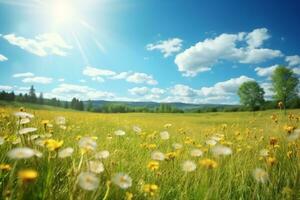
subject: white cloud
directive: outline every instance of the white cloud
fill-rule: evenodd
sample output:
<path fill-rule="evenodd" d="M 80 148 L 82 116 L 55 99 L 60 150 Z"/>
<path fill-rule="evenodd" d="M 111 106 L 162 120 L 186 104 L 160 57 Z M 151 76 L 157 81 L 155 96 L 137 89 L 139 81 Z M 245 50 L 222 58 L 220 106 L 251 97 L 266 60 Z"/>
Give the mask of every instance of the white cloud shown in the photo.
<path fill-rule="evenodd" d="M 130 73 L 128 72 L 122 72 L 118 74 L 111 77 L 111 79 L 118 80 L 122 79 L 126 79 Z"/>
<path fill-rule="evenodd" d="M 59 82 L 64 82 L 66 80 L 63 78 L 58 79 Z"/>
<path fill-rule="evenodd" d="M 198 95 L 199 95 L 200 90 L 196 90 L 188 86 L 180 84 L 177 84 L 171 88 L 170 91 L 171 94 L 178 97 L 178 96 L 181 97 L 194 97 Z"/>
<path fill-rule="evenodd" d="M 83 79 L 80 79 L 79 82 L 84 83 L 87 81 Z"/>
<path fill-rule="evenodd" d="M 1 54 L 0 55 L 0 62 L 3 62 L 8 60 L 8 58 Z"/>
<path fill-rule="evenodd" d="M 23 79 L 22 82 L 27 83 L 37 83 L 44 84 L 48 84 L 52 82 L 52 78 L 39 76 L 35 76 L 33 77 L 28 77 Z"/>
<path fill-rule="evenodd" d="M 132 88 L 128 90 L 130 94 L 139 96 L 143 96 L 147 94 L 149 92 L 149 88 L 145 87 L 136 87 Z"/>
<path fill-rule="evenodd" d="M 3 38 L 7 40 L 10 44 L 20 47 L 20 48 L 38 56 L 46 56 L 51 55 L 66 56 L 68 50 L 72 49 L 72 46 L 68 45 L 59 34 L 55 33 L 46 33 L 44 34 L 38 35 L 34 38 L 33 39 L 27 38 L 25 38 L 21 36 L 17 36 L 13 34 L 4 35 Z"/>
<path fill-rule="evenodd" d="M 298 75 L 300 75 L 300 67 L 296 68 L 293 68 L 293 72 Z"/>
<path fill-rule="evenodd" d="M 14 88 L 12 86 L 2 85 L 0 85 L 0 91 L 10 91 Z"/>
<path fill-rule="evenodd" d="M 12 78 L 13 77 L 16 78 L 29 77 L 33 77 L 34 75 L 34 74 L 30 72 L 25 72 L 27 73 L 21 73 L 13 74 Z"/>
<path fill-rule="evenodd" d="M 93 77 L 106 76 L 111 76 L 116 75 L 116 72 L 110 70 L 102 69 L 95 68 L 95 67 L 88 66 L 83 70 L 83 74 L 87 76 Z"/>
<path fill-rule="evenodd" d="M 172 38 L 167 40 L 161 41 L 159 41 L 155 43 L 151 43 L 146 46 L 146 49 L 149 51 L 158 50 L 165 56 L 163 57 L 168 57 L 172 55 L 172 54 L 180 51 L 182 46 L 182 40 L 178 38 Z"/>
<path fill-rule="evenodd" d="M 235 95 L 239 87 L 245 82 L 250 81 L 251 81 L 255 80 L 246 76 L 241 76 L 237 78 L 232 78 L 226 81 L 216 83 L 214 86 L 210 87 L 202 87 L 200 91 L 205 96 L 210 96 Z"/>
<path fill-rule="evenodd" d="M 289 63 L 288 64 L 289 66 L 293 66 L 300 65 L 300 56 L 296 55 L 292 56 L 286 56 L 285 61 Z"/>
<path fill-rule="evenodd" d="M 274 71 L 278 66 L 279 65 L 275 65 L 268 67 L 264 68 L 260 67 L 256 67 L 255 70 L 256 71 L 258 76 L 270 77 L 273 73 Z"/>
<path fill-rule="evenodd" d="M 281 51 L 277 50 L 262 48 L 261 47 L 264 41 L 269 38 L 269 36 L 266 29 L 255 29 L 250 33 L 246 33 L 242 32 L 235 34 L 228 34 L 224 33 L 214 38 L 205 39 L 204 41 L 197 43 L 176 56 L 175 61 L 178 67 L 178 70 L 186 76 L 195 76 L 199 73 L 211 70 L 214 65 L 219 62 L 223 60 L 232 61 L 242 63 L 258 63 L 274 58 L 282 56 Z"/>
<path fill-rule="evenodd" d="M 127 77 L 126 80 L 127 82 L 138 83 L 145 83 L 149 85 L 157 85 L 158 83 L 152 76 L 144 73 L 140 73 L 136 72 L 132 74 Z"/>
<path fill-rule="evenodd" d="M 113 93 L 102 91 L 97 90 L 93 88 L 86 86 L 72 84 L 68 84 L 62 83 L 64 84 L 60 84 L 57 88 L 55 88 L 50 92 L 52 93 L 45 93 L 45 97 L 51 98 L 54 97 L 65 100 L 69 100 L 73 98 L 74 97 L 82 100 L 86 100 L 90 99 L 95 100 L 111 100 L 115 95 Z"/>
<path fill-rule="evenodd" d="M 165 90 L 160 88 L 152 88 L 151 91 L 151 93 L 158 95 L 161 95 L 165 93 Z"/>
<path fill-rule="evenodd" d="M 269 39 L 270 37 L 269 33 L 268 35 L 268 30 L 265 28 L 259 28 L 261 29 L 256 29 L 249 33 L 246 37 L 246 41 L 251 48 L 256 48 L 262 46 L 262 45 L 264 41 Z"/>
<path fill-rule="evenodd" d="M 272 99 L 272 98 L 274 94 L 274 92 L 272 90 L 272 84 L 268 82 L 263 82 L 265 83 L 261 83 L 260 85 L 264 90 L 265 94 L 264 95 L 265 98 L 269 100 Z"/>

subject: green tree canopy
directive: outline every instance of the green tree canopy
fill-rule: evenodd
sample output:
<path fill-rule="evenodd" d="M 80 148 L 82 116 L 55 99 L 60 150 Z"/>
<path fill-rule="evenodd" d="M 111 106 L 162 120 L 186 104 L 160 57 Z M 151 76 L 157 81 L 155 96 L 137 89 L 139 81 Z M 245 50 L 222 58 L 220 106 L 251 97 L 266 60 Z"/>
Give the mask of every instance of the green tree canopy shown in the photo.
<path fill-rule="evenodd" d="M 240 87 L 238 91 L 238 96 L 239 94 L 241 104 L 248 108 L 252 111 L 259 109 L 264 103 L 264 90 L 260 87 L 258 83 L 254 81 L 246 81 L 248 82 L 244 82 Z"/>
<path fill-rule="evenodd" d="M 272 84 L 273 88 L 272 88 L 275 94 L 274 99 L 278 101 L 282 101 L 283 103 L 284 108 L 286 108 L 290 102 L 298 97 L 298 89 L 299 79 L 298 79 L 296 74 L 290 69 L 286 67 L 282 66 L 278 66 L 273 73 L 271 78 L 272 80 Z"/>

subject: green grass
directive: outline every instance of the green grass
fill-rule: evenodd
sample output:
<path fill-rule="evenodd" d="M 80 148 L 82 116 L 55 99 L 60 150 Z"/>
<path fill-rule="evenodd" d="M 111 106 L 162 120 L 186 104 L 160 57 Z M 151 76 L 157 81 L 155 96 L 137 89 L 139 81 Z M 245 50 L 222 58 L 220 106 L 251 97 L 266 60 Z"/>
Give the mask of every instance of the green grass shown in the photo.
<path fill-rule="evenodd" d="M 24 142 L 14 145 L 13 141 L 19 137 L 16 133 L 19 128 L 13 115 L 19 105 L 1 105 L 0 112 L 1 121 L 0 126 L 0 136 L 5 137 L 5 142 L 1 147 L 0 163 L 9 164 L 12 168 L 16 162 L 16 168 L 9 171 L 0 170 L 0 189 L 3 195 L 13 199 L 103 199 L 106 193 L 108 199 L 124 199 L 127 192 L 133 193 L 133 199 L 294 199 L 299 198 L 300 180 L 299 167 L 299 139 L 292 142 L 287 141 L 287 135 L 283 127 L 287 125 L 299 128 L 299 110 L 291 110 L 287 112 L 295 115 L 292 120 L 278 110 L 273 110 L 254 113 L 245 112 L 237 113 L 170 114 L 133 113 L 129 114 L 101 114 L 71 111 L 63 109 L 58 110 L 52 107 L 30 107 L 25 111 L 35 115 L 34 119 L 25 126 L 38 128 L 37 132 L 31 134 L 38 134 L 40 137 L 48 133 L 52 133 L 52 139 L 65 141 L 61 148 L 70 147 L 74 148 L 74 153 L 71 157 L 63 159 L 57 157 L 57 151 L 50 151 L 45 147 L 41 147 L 31 142 Z M 94 160 L 95 152 L 107 149 L 110 153 L 110 157 L 102 161 L 105 169 L 98 177 L 100 182 L 95 191 L 86 191 L 77 184 L 77 177 L 80 172 L 88 171 L 88 161 Z M 43 153 L 43 157 L 16 161 L 8 158 L 7 151 L 19 146 L 27 146 Z M 212 153 L 212 147 L 206 145 L 205 141 L 215 134 L 221 134 L 225 136 L 219 143 L 232 148 L 232 155 L 215 157 Z M 159 169 L 151 172 L 146 166 L 151 160 L 151 153 L 156 150 L 166 153 L 175 151 L 176 157 L 172 160 L 159 161 Z M 81 136 L 97 137 L 97 151 L 82 154 L 78 146 L 78 138 Z M 112 183 L 106 183 L 118 172 L 127 173 L 132 179 L 132 186 L 125 190 Z M 31 167 L 39 173 L 35 181 L 29 183 L 25 183 L 18 179 L 18 171 Z M 258 183 L 253 176 L 253 170 L 257 168 L 263 168 L 268 174 L 269 178 L 266 183 Z M 197 170 L 187 173 L 182 170 L 182 163 L 187 160 L 193 160 L 197 166 Z M 217 162 L 218 166 L 212 169 L 207 169 L 200 165 L 198 161 L 208 158 Z M 270 153 L 269 157 L 276 159 L 275 165 L 269 165 L 266 158 L 262 158 L 259 154 L 261 149 L 269 149 Z M 156 184 L 159 188 L 151 196 L 142 189 L 145 184 Z M 64 116 L 67 122 L 65 131 L 54 123 L 57 116 Z M 202 157 L 191 157 L 190 150 L 195 148 L 200 148 L 204 153 Z M 164 140 L 160 139 L 160 132 L 166 130 L 170 133 L 170 140 Z M 144 131 L 139 136 L 131 128 L 136 124 Z M 47 120 L 54 126 L 45 130 L 41 120 Z M 115 136 L 113 131 L 121 129 L 126 132 L 126 136 Z M 172 148 L 172 143 L 181 143 L 184 147 L 176 151 Z M 270 137 L 275 137 L 278 142 L 276 146 L 270 145 Z M 278 124 L 270 118 L 273 113 L 278 117 Z M 163 127 L 169 123 L 173 125 L 168 128 Z M 290 157 L 286 156 L 288 152 L 292 152 Z M 150 148 L 154 143 L 156 148 Z M 28 134 L 23 139 L 29 138 Z"/>

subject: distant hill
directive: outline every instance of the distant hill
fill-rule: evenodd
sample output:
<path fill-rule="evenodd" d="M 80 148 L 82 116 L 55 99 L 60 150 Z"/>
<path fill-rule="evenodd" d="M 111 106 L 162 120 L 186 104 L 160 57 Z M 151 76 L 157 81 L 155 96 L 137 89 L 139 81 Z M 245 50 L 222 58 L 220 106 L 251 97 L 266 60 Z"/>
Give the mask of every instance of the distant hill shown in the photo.
<path fill-rule="evenodd" d="M 101 107 L 107 104 L 119 104 L 126 105 L 132 107 L 146 107 L 152 109 L 160 106 L 161 103 L 155 102 L 143 102 L 123 101 L 113 101 L 97 100 L 93 100 L 91 101 L 94 107 Z M 215 104 L 192 104 L 177 102 L 174 102 L 170 103 L 162 103 L 169 105 L 178 109 L 185 110 L 197 109 L 206 108 L 218 108 L 223 107 L 221 108 L 231 107 L 235 107 L 236 105 Z M 89 102 L 87 101 L 83 102 L 86 104 Z"/>

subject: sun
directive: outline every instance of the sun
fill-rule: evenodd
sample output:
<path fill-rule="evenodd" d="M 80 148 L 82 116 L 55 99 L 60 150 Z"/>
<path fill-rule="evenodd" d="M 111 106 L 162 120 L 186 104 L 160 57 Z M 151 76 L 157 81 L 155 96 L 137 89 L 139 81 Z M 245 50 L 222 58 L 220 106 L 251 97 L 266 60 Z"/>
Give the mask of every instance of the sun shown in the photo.
<path fill-rule="evenodd" d="M 66 26 L 71 25 L 79 19 L 79 11 L 75 3 L 70 0 L 53 0 L 49 6 L 50 8 L 50 16 L 52 21 L 57 25 L 61 25 Z"/>

